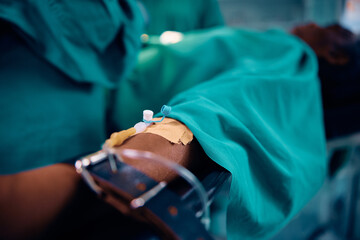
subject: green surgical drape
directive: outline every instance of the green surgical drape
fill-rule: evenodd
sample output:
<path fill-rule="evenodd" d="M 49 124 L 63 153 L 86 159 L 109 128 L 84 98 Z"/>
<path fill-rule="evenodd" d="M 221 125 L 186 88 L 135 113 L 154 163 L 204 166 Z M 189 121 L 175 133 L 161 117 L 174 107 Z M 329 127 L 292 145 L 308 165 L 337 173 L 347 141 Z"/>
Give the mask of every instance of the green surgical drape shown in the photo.
<path fill-rule="evenodd" d="M 228 28 L 218 28 L 187 33 L 181 42 L 171 45 L 161 45 L 155 37 L 139 55 L 138 64 L 131 78 L 122 82 L 116 97 L 115 119 L 122 127 L 129 127 L 133 123 L 140 120 L 141 109 L 159 109 L 164 102 L 173 107 L 170 116 L 184 122 L 194 134 L 209 157 L 232 173 L 232 179 L 227 227 L 229 239 L 265 239 L 280 228 L 305 205 L 321 185 L 326 171 L 324 130 L 323 125 L 319 82 L 317 76 L 317 63 L 313 52 L 300 40 L 281 31 L 273 30 L 261 33 L 252 31 Z"/>

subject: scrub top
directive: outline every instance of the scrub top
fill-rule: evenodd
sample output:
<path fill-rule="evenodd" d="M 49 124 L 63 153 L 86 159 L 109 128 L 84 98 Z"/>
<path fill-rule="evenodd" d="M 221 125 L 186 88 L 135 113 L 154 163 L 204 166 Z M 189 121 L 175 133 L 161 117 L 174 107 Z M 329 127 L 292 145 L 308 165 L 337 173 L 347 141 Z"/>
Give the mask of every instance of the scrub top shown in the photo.
<path fill-rule="evenodd" d="M 115 88 L 124 77 L 129 73 L 136 62 L 136 56 L 141 45 L 139 40 L 143 29 L 142 17 L 135 1 L 121 1 L 121 5 L 114 1 L 37 0 L 33 1 L 15 0 L 0 0 L 0 96 L 0 135 L 2 139 L 0 150 L 0 174 L 7 174 L 74 159 L 81 155 L 96 151 L 100 148 L 106 137 L 107 100 L 108 96 L 105 90 L 109 88 Z"/>
<path fill-rule="evenodd" d="M 119 82 L 134 63 L 133 57 L 140 45 L 138 38 L 141 32 L 141 17 L 132 1 L 119 1 L 120 5 L 111 5 L 112 1 L 90 1 L 64 1 L 10 1 L 0 0 L 0 18 L 3 19 L 0 40 L 0 95 L 0 154 L 0 174 L 6 174 L 65 161 L 99 149 L 104 140 L 109 118 L 121 128 L 126 128 L 139 121 L 143 108 L 159 109 L 162 104 L 172 105 L 171 117 L 184 122 L 191 130 L 210 158 L 231 172 L 232 178 L 227 219 L 228 239 L 264 239 L 272 235 L 303 207 L 321 185 L 326 171 L 325 150 L 325 141 L 322 118 L 319 82 L 317 78 L 317 63 L 313 52 L 302 42 L 296 38 L 280 31 L 257 32 L 246 30 L 222 27 L 185 34 L 183 40 L 175 44 L 163 45 L 154 37 L 139 55 L 137 68 L 131 78 Z M 107 104 L 108 95 L 103 90 L 107 87 L 116 87 L 111 104 Z M 103 37 L 97 29 L 109 30 Z M 83 13 L 86 5 L 89 15 Z"/>

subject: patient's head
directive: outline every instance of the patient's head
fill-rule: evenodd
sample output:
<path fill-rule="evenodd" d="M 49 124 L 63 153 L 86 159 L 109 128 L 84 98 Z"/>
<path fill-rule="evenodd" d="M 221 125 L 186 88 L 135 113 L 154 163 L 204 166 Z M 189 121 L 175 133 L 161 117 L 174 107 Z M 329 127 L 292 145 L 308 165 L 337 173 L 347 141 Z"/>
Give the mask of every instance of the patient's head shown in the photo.
<path fill-rule="evenodd" d="M 350 60 L 351 48 L 356 42 L 356 38 L 354 34 L 346 29 L 337 24 L 332 25 L 323 28 L 313 23 L 310 24 L 296 27 L 292 30 L 292 34 L 296 35 L 305 41 L 315 52 L 318 57 L 325 60 L 331 64 L 338 65 L 343 65 L 347 64 Z"/>
<path fill-rule="evenodd" d="M 318 57 L 319 69 L 319 75 L 321 82 L 324 108 L 344 107 L 348 105 L 360 103 L 360 40 L 351 32 L 337 24 L 326 27 L 321 27 L 314 24 L 310 24 L 296 27 L 291 32 L 296 35 L 306 42 L 314 51 Z"/>

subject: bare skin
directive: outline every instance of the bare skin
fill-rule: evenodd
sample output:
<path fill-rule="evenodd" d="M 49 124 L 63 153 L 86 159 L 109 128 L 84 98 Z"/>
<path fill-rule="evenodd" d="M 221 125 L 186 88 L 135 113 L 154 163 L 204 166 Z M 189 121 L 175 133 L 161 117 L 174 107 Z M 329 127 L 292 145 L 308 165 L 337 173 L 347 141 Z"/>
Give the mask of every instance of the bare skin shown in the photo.
<path fill-rule="evenodd" d="M 83 184 L 80 175 L 77 174 L 73 166 L 68 164 L 53 164 L 55 165 L 40 168 L 16 174 L 0 176 L 0 239 L 26 239 L 35 238 L 46 232 L 50 225 L 67 206 L 71 202 L 75 195 L 79 195 L 78 190 L 79 185 Z M 172 144 L 162 137 L 152 134 L 138 134 L 125 142 L 119 149 L 127 148 L 150 151 L 160 155 L 190 168 L 195 168 L 200 165 L 205 166 L 198 160 L 203 159 L 203 153 L 199 144 L 195 141 L 191 144 L 186 146 L 179 144 Z M 147 167 L 142 163 L 128 162 L 158 181 L 172 176 L 166 168 L 156 172 L 151 165 Z M 88 195 L 84 201 L 89 201 Z M 95 208 L 97 203 L 90 207 Z M 196 161 L 191 159 L 199 159 Z"/>
<path fill-rule="evenodd" d="M 41 168 L 12 175 L 0 176 L 0 239 L 23 239 L 40 234 L 62 209 L 69 200 L 76 190 L 76 185 L 80 182 L 80 177 L 74 170 L 72 166 L 65 164 L 57 164 L 50 166 Z"/>

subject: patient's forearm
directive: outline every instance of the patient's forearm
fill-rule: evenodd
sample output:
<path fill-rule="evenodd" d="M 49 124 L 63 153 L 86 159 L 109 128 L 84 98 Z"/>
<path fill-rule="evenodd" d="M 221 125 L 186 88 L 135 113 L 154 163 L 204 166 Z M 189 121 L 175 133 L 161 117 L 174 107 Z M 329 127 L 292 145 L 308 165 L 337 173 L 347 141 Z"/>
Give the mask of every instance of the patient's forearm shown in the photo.
<path fill-rule="evenodd" d="M 80 205 L 83 201 L 90 202 L 94 202 L 96 197 L 94 194 L 92 199 L 87 196 L 80 196 L 78 189 L 81 184 L 81 177 L 76 172 L 73 166 L 68 164 L 57 164 L 12 175 L 0 176 L 0 239 L 25 239 L 40 236 L 47 232 L 49 227 L 70 204 Z M 135 149 L 143 151 L 149 151 L 196 172 L 201 175 L 213 168 L 215 164 L 211 160 L 207 158 L 198 142 L 194 139 L 191 143 L 185 145 L 181 143 L 175 144 L 158 135 L 150 133 L 140 133 L 128 139 L 120 146 L 115 149 L 119 152 L 124 149 Z M 169 182 L 173 180 L 178 176 L 174 174 L 175 173 L 163 165 L 152 162 L 147 162 L 130 159 L 123 159 L 129 164 L 133 166 L 158 182 L 163 181 Z M 75 215 L 84 214 L 77 210 L 80 206 L 74 207 L 75 211 L 63 221 L 70 221 Z M 89 211 L 92 215 L 95 208 L 100 208 L 94 203 Z M 86 217 L 77 216 L 77 218 L 87 222 Z M 83 199 L 80 201 L 73 199 Z"/>
<path fill-rule="evenodd" d="M 65 164 L 57 164 L 33 170 L 11 175 L 0 176 L 0 239 L 23 239 L 40 234 L 62 210 L 72 197 L 80 180 L 80 176 L 74 171 L 73 166 Z"/>

